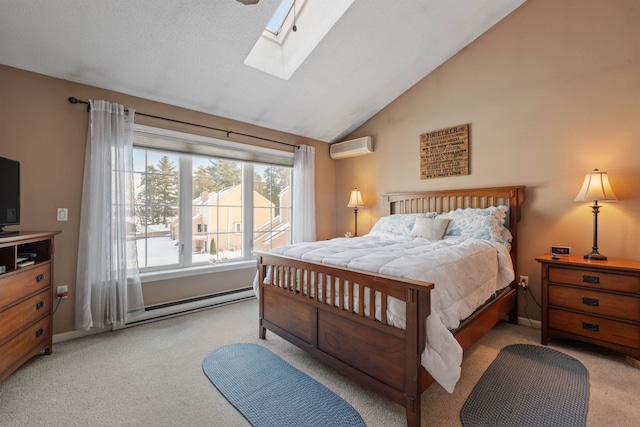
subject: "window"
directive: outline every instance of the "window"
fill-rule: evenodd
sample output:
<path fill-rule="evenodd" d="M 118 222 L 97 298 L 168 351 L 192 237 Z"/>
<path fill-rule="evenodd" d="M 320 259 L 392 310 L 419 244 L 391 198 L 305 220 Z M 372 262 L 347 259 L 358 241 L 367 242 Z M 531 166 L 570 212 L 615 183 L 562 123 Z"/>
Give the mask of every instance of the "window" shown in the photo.
<path fill-rule="evenodd" d="M 235 144 L 203 137 L 151 128 L 137 125 L 134 134 L 134 158 L 136 234 L 140 272 L 224 264 L 254 259 L 253 248 L 264 250 L 290 243 L 290 233 L 292 156 L 288 153 Z"/>
<path fill-rule="evenodd" d="M 281 4 L 245 59 L 244 64 L 285 80 L 290 78 L 356 0 L 327 1 L 323 0 L 296 0 L 294 6 L 292 0 L 281 0 Z M 292 33 L 294 18 L 292 11 L 295 7 L 295 17 L 299 31 Z"/>
<path fill-rule="evenodd" d="M 294 0 L 282 0 L 280 5 L 267 25 L 266 30 L 273 34 L 277 36 L 280 32 L 285 20 L 290 12 L 292 8 Z"/>
<path fill-rule="evenodd" d="M 254 217 L 254 247 L 258 250 L 268 250 L 272 248 L 288 244 L 291 240 L 290 226 L 291 210 L 291 169 L 262 165 L 256 165 L 254 172 L 254 199 L 253 203 Z"/>

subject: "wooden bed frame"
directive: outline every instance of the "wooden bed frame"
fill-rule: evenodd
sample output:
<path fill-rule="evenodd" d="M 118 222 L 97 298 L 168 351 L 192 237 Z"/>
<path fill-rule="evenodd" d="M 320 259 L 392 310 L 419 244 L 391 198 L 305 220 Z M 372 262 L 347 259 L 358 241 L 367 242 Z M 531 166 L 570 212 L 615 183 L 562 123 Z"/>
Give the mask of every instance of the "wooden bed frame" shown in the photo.
<path fill-rule="evenodd" d="M 265 339 L 267 329 L 289 341 L 340 372 L 406 407 L 407 426 L 419 426 L 421 417 L 421 394 L 434 380 L 421 365 L 421 357 L 426 345 L 426 319 L 430 313 L 430 293 L 434 284 L 303 261 L 283 256 L 258 252 L 259 286 L 259 337 Z M 513 236 L 511 253 L 514 269 L 517 265 L 517 228 L 524 196 L 524 186 L 388 194 L 383 196 L 387 214 L 443 212 L 459 208 L 485 208 L 491 206 L 505 205 L 510 207 L 506 224 Z M 500 320 L 507 315 L 513 324 L 517 321 L 516 280 L 507 289 L 475 312 L 453 332 L 465 352 Z M 387 295 L 406 302 L 406 329 L 402 330 L 387 324 Z M 354 291 L 362 295 L 369 291 L 369 302 L 374 292 L 381 295 L 382 315 L 376 320 L 374 303 L 365 312 L 363 304 L 364 298 L 357 298 L 358 307 L 354 307 Z M 334 296 L 347 294 L 349 297 L 316 299 L 319 283 L 331 283 L 327 290 Z"/>

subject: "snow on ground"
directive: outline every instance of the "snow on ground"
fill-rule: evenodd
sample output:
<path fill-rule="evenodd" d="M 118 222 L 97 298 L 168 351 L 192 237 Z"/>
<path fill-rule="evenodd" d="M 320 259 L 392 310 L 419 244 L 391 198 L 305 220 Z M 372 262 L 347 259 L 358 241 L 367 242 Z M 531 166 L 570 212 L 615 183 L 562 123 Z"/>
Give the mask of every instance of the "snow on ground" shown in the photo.
<path fill-rule="evenodd" d="M 179 260 L 179 247 L 176 240 L 172 240 L 168 237 L 151 237 L 146 240 L 142 239 L 137 239 L 137 246 L 139 265 L 140 268 L 161 266 L 178 264 Z M 231 260 L 241 258 L 241 251 L 221 251 L 217 254 L 212 256 L 210 253 L 192 253 L 192 263 L 195 264 L 209 262 L 211 258 L 216 257 L 216 263 L 226 262 L 224 260 Z"/>

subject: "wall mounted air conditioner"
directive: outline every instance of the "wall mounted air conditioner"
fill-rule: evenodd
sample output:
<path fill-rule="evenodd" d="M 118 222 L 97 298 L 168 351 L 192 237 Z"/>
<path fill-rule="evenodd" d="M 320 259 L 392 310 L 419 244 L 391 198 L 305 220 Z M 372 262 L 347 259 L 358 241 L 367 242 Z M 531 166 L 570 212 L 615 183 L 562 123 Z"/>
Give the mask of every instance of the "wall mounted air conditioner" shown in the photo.
<path fill-rule="evenodd" d="M 373 142 L 373 138 L 369 136 L 359 138 L 342 142 L 334 143 L 330 144 L 330 155 L 332 159 L 339 159 L 356 156 L 372 153 L 374 151 Z"/>

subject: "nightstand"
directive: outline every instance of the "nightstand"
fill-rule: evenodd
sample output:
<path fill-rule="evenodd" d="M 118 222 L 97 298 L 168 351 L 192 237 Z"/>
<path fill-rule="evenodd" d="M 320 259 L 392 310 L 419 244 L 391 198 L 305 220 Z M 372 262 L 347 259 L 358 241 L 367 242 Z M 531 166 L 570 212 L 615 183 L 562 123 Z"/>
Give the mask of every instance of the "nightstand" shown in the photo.
<path fill-rule="evenodd" d="M 535 259 L 542 265 L 542 344 L 546 345 L 551 337 L 563 338 L 583 341 L 609 348 L 640 360 L 640 262 L 620 259 L 611 259 L 604 261 L 591 261 L 578 256 L 562 257 L 558 260 L 552 259 L 551 255 L 543 255 Z"/>

